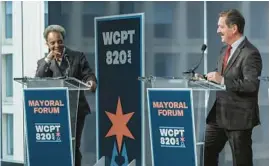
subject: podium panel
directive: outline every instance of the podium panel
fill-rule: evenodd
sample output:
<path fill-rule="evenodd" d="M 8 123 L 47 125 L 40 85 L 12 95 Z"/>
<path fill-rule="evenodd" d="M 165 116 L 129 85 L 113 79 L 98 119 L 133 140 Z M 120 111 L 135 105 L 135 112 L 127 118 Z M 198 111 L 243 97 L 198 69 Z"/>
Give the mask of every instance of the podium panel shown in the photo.
<path fill-rule="evenodd" d="M 148 110 L 145 124 L 149 131 L 145 133 L 146 140 L 150 140 L 150 147 L 145 151 L 151 151 L 151 162 L 146 164 L 160 166 L 171 165 L 171 162 L 190 166 L 203 165 L 203 154 L 204 136 L 207 113 L 209 96 L 216 91 L 225 90 L 225 87 L 203 79 L 195 78 L 164 77 L 156 77 L 152 76 L 150 77 L 139 78 L 139 80 L 143 81 L 148 85 L 147 94 Z M 172 143 L 176 145 L 163 147 L 161 143 L 161 139 L 165 139 L 164 144 Z M 182 143 L 185 143 L 186 147 L 176 147 L 174 146 Z M 163 152 L 164 152 L 167 157 L 157 156 Z M 167 131 L 168 136 L 163 136 L 163 131 Z M 182 155 L 174 156 L 174 153 Z M 162 106 L 155 105 L 162 103 Z M 160 140 L 156 141 L 156 136 Z M 168 106 L 170 102 L 171 107 Z"/>
<path fill-rule="evenodd" d="M 181 165 L 190 165 L 197 166 L 195 138 L 193 115 L 192 97 L 192 93 L 191 89 L 163 88 L 150 88 L 146 91 L 148 92 L 149 118 L 150 123 L 149 124 L 151 132 L 152 158 L 153 166 L 175 165 L 172 163 L 177 163 Z"/>
<path fill-rule="evenodd" d="M 89 90 L 88 85 L 77 79 L 72 77 L 46 78 L 28 78 L 26 77 L 22 78 L 14 78 L 15 81 L 25 85 L 24 92 L 25 107 L 24 112 L 25 116 L 26 142 L 27 152 L 26 163 L 29 165 L 37 164 L 41 166 L 44 165 L 56 166 L 63 163 L 64 161 L 66 166 L 73 166 L 75 161 L 74 162 L 76 139 L 75 141 L 76 131 L 76 123 L 80 92 L 81 90 Z M 35 151 L 42 149 L 43 153 Z M 59 163 L 55 162 L 55 156 Z"/>
<path fill-rule="evenodd" d="M 68 94 L 68 88 L 28 88 L 24 89 L 25 117 L 26 140 L 27 146 L 27 160 L 30 165 L 37 165 L 41 166 L 54 165 L 61 165 L 72 166 L 73 160 L 72 147 L 71 141 L 70 116 Z"/>

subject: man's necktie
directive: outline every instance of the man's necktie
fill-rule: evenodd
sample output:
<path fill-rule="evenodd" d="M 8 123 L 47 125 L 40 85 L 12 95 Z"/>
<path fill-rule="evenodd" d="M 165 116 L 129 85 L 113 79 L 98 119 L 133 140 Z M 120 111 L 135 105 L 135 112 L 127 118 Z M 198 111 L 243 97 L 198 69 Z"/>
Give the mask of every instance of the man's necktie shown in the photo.
<path fill-rule="evenodd" d="M 231 45 L 228 45 L 225 55 L 223 59 L 223 63 L 222 72 L 223 73 L 227 66 L 228 61 L 231 51 L 232 48 Z"/>

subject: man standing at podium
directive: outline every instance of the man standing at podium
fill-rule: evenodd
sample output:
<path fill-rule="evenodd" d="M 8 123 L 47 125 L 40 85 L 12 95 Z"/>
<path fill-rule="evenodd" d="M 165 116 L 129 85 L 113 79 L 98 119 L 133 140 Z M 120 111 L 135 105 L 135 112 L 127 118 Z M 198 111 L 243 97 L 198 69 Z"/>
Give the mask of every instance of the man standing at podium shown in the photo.
<path fill-rule="evenodd" d="M 47 45 L 49 49 L 49 53 L 48 53 L 47 57 L 40 59 L 37 63 L 36 77 L 58 77 L 65 76 L 74 77 L 88 84 L 91 91 L 95 91 L 96 87 L 96 78 L 86 59 L 85 55 L 81 52 L 75 51 L 68 48 L 64 45 L 65 30 L 62 26 L 56 25 L 49 25 L 45 30 L 43 34 Z M 76 134 L 75 166 L 81 166 L 81 154 L 79 149 L 80 145 L 80 141 L 86 115 L 90 112 L 90 108 L 85 97 L 83 92 L 80 92 L 79 103 L 77 115 Z"/>
<path fill-rule="evenodd" d="M 252 131 L 255 126 L 260 124 L 259 115 L 258 100 L 259 82 L 258 77 L 260 76 L 262 68 L 262 60 L 259 52 L 255 46 L 251 44 L 243 34 L 244 32 L 245 20 L 239 11 L 233 9 L 227 11 L 221 12 L 219 16 L 217 33 L 221 36 L 222 42 L 226 43 L 226 44 L 221 51 L 221 55 L 215 72 L 211 72 L 206 75 L 207 79 L 226 86 L 226 91 L 218 91 L 216 95 L 216 100 L 207 118 L 207 122 L 205 138 L 205 151 L 204 166 L 218 166 L 218 157 L 228 140 L 232 151 L 233 161 L 233 166 L 253 166 L 252 138 Z"/>

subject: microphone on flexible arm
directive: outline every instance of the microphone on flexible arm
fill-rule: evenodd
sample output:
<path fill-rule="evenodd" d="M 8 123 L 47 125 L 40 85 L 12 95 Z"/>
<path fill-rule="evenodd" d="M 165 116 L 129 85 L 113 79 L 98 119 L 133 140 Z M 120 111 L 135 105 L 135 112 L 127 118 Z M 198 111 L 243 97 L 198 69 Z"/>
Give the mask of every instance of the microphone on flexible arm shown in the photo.
<path fill-rule="evenodd" d="M 199 62 L 192 68 L 182 73 L 185 74 L 191 74 L 192 78 L 194 76 L 195 72 L 195 71 L 199 66 L 201 63 L 204 56 L 204 51 L 206 50 L 207 46 L 206 44 L 203 44 L 201 48 L 202 54 Z"/>
<path fill-rule="evenodd" d="M 69 56 L 66 54 L 64 54 L 64 58 L 65 58 L 68 64 L 68 66 L 66 70 L 65 71 L 65 76 L 68 77 L 69 77 L 70 65 Z"/>

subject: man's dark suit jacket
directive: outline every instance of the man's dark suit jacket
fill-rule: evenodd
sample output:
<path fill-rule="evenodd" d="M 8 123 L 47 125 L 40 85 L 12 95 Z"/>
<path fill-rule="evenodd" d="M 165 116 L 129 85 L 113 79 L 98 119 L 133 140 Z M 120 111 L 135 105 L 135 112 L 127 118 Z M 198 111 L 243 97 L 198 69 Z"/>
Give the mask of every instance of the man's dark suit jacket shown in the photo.
<path fill-rule="evenodd" d="M 262 60 L 259 52 L 255 46 L 254 46 L 245 38 L 235 51 L 228 63 L 226 68 L 223 73 L 224 83 L 226 87 L 226 91 L 218 91 L 216 94 L 216 100 L 207 118 L 207 124 L 211 121 L 215 122 L 221 127 L 230 130 L 241 130 L 250 129 L 261 123 L 259 117 L 258 96 L 259 86 L 260 83 L 258 79 L 261 73 L 262 67 Z M 227 46 L 222 49 L 220 58 L 218 62 L 217 68 L 217 72 L 221 73 L 222 69 L 223 59 Z"/>
<path fill-rule="evenodd" d="M 70 77 L 74 77 L 84 82 L 86 82 L 92 80 L 96 82 L 96 78 L 86 59 L 85 55 L 82 52 L 74 51 L 66 47 L 65 46 L 65 51 L 64 55 L 69 57 L 68 58 L 70 63 L 70 68 L 68 76 Z M 60 67 L 54 59 L 48 64 L 45 60 L 45 58 L 41 58 L 37 63 L 36 77 L 58 77 L 65 76 L 66 69 L 68 68 L 68 61 L 64 58 L 63 57 Z M 78 113 L 81 113 L 85 115 L 89 113 L 90 113 L 90 108 L 83 92 L 82 90 L 80 93 L 79 102 Z"/>

